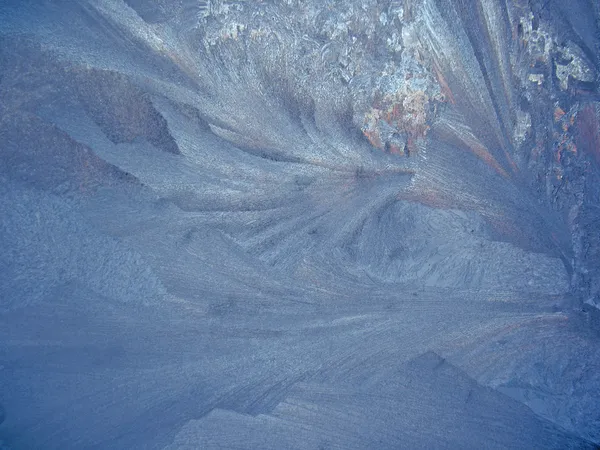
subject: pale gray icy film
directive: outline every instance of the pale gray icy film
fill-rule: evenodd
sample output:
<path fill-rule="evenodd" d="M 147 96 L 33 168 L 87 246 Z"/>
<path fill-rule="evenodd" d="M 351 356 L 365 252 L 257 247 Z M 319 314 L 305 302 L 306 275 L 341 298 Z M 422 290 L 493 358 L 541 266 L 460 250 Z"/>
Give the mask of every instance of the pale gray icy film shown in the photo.
<path fill-rule="evenodd" d="M 36 0 L 1 0 L 0 5 L 0 449 L 594 449 L 600 441 L 600 3 L 589 0 Z"/>

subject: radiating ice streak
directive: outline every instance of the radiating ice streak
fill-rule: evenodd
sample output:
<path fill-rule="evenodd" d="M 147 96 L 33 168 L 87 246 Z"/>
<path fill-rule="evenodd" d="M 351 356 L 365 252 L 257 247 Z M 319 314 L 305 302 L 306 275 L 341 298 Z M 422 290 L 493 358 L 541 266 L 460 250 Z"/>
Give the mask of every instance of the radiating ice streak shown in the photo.
<path fill-rule="evenodd" d="M 598 385 L 593 358 L 598 339 L 584 338 L 564 300 L 567 277 L 545 232 L 569 238 L 517 179 L 494 171 L 485 161 L 511 174 L 501 146 L 503 114 L 492 104 L 513 101 L 498 93 L 504 74 L 486 81 L 481 68 L 502 67 L 501 29 L 480 34 L 491 54 L 479 61 L 465 32 L 457 37 L 431 27 L 428 40 L 453 96 L 454 104 L 437 106 L 460 111 L 440 114 L 424 140 L 413 144 L 418 154 L 408 158 L 373 152 L 344 113 L 330 105 L 338 94 L 325 95 L 329 85 L 301 86 L 317 98 L 314 103 L 275 84 L 275 75 L 293 78 L 293 61 L 245 44 L 243 33 L 208 47 L 192 42 L 203 30 L 183 29 L 177 17 L 155 24 L 143 23 L 124 2 L 105 1 L 82 15 L 80 7 L 61 2 L 47 23 L 54 32 L 24 28 L 47 46 L 42 50 L 15 46 L 7 61 L 19 61 L 18 70 L 0 76 L 0 94 L 12 103 L 2 110 L 1 136 L 11 136 L 0 149 L 4 228 L 1 293 L 18 299 L 38 288 L 37 306 L 0 315 L 0 374 L 7 388 L 0 395 L 8 416 L 3 428 L 17 446 L 36 448 L 100 447 L 121 448 L 177 446 L 305 446 L 376 447 L 410 443 L 461 447 L 490 445 L 563 446 L 588 444 L 532 414 L 524 405 L 476 384 L 473 378 L 495 387 L 520 379 L 554 393 L 544 401 L 572 408 L 573 431 L 591 437 L 597 407 L 589 400 Z M 161 116 L 180 152 L 169 152 L 150 144 L 144 133 L 116 145 L 110 138 L 110 123 L 101 123 L 103 115 L 115 110 L 108 101 L 99 115 L 85 110 L 86 99 L 100 83 L 94 68 L 125 80 L 148 97 L 144 107 Z M 97 183 L 80 192 L 77 182 L 88 169 L 63 162 L 89 152 Z M 475 18 L 484 32 L 496 15 L 498 4 L 481 0 Z M 465 2 L 426 2 L 441 27 L 447 27 L 438 8 L 445 4 L 469 17 Z M 271 52 L 289 51 L 295 37 L 277 28 Z M 75 98 L 69 88 L 77 82 L 90 86 Z M 567 415 L 543 412 L 561 427 Z M 51 58 L 63 69 L 43 74 Z M 558 371 L 541 371 L 545 357 Z M 137 116 L 121 118 L 133 130 Z M 42 238 L 26 239 L 32 226 Z M 468 60 L 447 60 L 448 55 L 468 56 Z M 139 96 L 124 98 L 141 107 Z M 476 145 L 483 160 L 467 148 Z M 573 400 L 557 401 L 567 391 Z"/>

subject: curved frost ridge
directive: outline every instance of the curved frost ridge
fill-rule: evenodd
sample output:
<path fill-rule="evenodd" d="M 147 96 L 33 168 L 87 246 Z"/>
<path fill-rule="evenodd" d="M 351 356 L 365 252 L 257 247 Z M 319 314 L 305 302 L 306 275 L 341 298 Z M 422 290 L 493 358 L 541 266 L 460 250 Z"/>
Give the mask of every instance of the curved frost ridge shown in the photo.
<path fill-rule="evenodd" d="M 598 344 L 593 315 L 580 307 L 598 303 L 598 160 L 598 8 L 585 2 L 520 2 L 439 0 L 329 2 L 104 0 L 7 5 L 0 13 L 0 234 L 5 249 L 0 261 L 0 402 L 5 412 L 0 444 L 12 448 L 229 448 L 430 447 L 593 448 L 598 442 Z"/>

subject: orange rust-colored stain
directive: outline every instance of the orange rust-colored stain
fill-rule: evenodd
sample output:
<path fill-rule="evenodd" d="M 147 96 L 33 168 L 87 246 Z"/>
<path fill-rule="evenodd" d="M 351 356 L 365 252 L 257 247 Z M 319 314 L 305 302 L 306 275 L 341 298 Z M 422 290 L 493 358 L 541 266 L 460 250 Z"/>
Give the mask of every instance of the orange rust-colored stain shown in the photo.
<path fill-rule="evenodd" d="M 577 116 L 576 124 L 577 132 L 577 147 L 594 157 L 600 165 L 600 119 L 595 109 L 591 106 L 586 106 Z"/>
<path fill-rule="evenodd" d="M 449 103 L 454 104 L 456 103 L 454 96 L 445 78 L 442 73 L 437 64 L 434 64 L 434 68 L 439 85 L 444 96 L 448 101 Z"/>
<path fill-rule="evenodd" d="M 557 122 L 566 114 L 564 110 L 562 108 L 558 107 L 556 107 L 554 111 L 554 120 Z"/>
<path fill-rule="evenodd" d="M 563 149 L 564 149 L 562 145 L 558 147 L 556 155 L 556 160 L 559 164 L 561 162 L 562 154 Z"/>
<path fill-rule="evenodd" d="M 397 145 L 393 144 L 392 143 L 389 147 L 389 149 L 390 153 L 400 155 L 404 154 L 403 149 L 402 149 Z"/>
<path fill-rule="evenodd" d="M 369 131 L 371 130 L 363 130 L 363 133 L 367 138 L 373 147 L 375 147 L 379 149 L 383 149 L 383 147 L 384 147 L 378 132 L 376 131 L 378 130 Z"/>
<path fill-rule="evenodd" d="M 491 167 L 498 173 L 505 178 L 509 178 L 508 173 L 504 170 L 493 156 L 489 152 L 486 148 L 479 144 L 472 144 L 468 147 L 470 147 L 471 151 L 484 161 L 487 165 Z"/>
<path fill-rule="evenodd" d="M 438 208 L 442 209 L 451 208 L 455 205 L 456 201 L 447 197 L 443 192 L 426 189 L 418 192 L 412 191 L 400 193 L 397 197 L 399 200 L 403 200 L 411 202 L 416 202 L 434 208 Z"/>

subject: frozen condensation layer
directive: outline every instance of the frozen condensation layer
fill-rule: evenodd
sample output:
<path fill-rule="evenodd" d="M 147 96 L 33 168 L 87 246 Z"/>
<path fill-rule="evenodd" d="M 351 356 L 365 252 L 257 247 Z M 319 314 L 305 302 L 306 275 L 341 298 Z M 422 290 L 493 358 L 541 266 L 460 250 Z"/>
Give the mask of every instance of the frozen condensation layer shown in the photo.
<path fill-rule="evenodd" d="M 524 2 L 428 0 L 334 2 L 103 0 L 99 1 L 6 2 L 0 9 L 0 291 L 0 448 L 484 448 L 593 448 L 600 443 L 600 363 L 597 306 L 600 292 L 600 187 L 599 7 L 592 2 Z"/>

